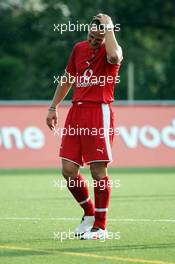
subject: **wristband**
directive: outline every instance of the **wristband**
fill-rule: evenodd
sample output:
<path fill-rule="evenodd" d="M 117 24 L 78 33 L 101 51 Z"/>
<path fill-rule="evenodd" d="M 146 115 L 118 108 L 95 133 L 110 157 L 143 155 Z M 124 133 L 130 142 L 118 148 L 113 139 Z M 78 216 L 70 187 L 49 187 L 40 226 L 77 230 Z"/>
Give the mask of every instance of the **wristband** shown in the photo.
<path fill-rule="evenodd" d="M 49 107 L 48 111 L 51 111 L 56 112 L 56 107 L 51 107 L 53 106 Z"/>

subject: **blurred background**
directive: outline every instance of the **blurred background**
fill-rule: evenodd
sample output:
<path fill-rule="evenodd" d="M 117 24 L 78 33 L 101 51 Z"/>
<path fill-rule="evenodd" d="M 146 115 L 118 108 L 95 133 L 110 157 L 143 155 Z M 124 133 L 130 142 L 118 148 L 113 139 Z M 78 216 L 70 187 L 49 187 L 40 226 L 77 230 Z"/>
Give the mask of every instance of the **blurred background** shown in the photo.
<path fill-rule="evenodd" d="M 108 0 L 84 0 L 80 1 L 66 0 L 62 1 L 56 0 L 0 0 L 0 15 L 1 19 L 0 32 L 0 99 L 10 100 L 17 99 L 51 99 L 55 88 L 53 81 L 53 76 L 62 74 L 73 46 L 76 42 L 86 39 L 87 32 L 65 32 L 61 35 L 58 31 L 54 31 L 53 24 L 66 23 L 89 23 L 92 17 L 99 12 L 107 13 L 111 16 L 115 24 L 119 23 L 121 28 L 120 32 L 116 32 L 116 37 L 123 48 L 124 58 L 120 73 L 120 84 L 115 92 L 115 98 L 122 100 L 132 99 L 141 100 L 175 100 L 174 70 L 175 72 L 175 50 L 174 46 L 175 34 L 175 2 L 172 0 L 154 0 L 150 1 L 144 0 L 126 0 L 122 1 Z M 128 72 L 130 67 L 134 78 L 134 91 L 129 94 L 128 89 Z M 71 91 L 67 98 L 71 99 Z"/>
<path fill-rule="evenodd" d="M 121 129 L 121 135 L 114 144 L 114 166 L 175 166 L 174 154 L 175 144 L 175 108 L 174 104 L 175 96 L 174 74 L 175 70 L 175 50 L 174 46 L 175 36 L 175 2 L 171 0 L 164 1 L 160 0 L 126 0 L 122 1 L 108 0 L 83 0 L 79 1 L 67 0 L 62 1 L 56 0 L 0 0 L 0 39 L 0 148 L 1 156 L 0 167 L 4 168 L 9 167 L 22 166 L 31 167 L 56 166 L 58 162 L 56 158 L 60 141 L 49 132 L 45 124 L 45 119 L 49 103 L 53 96 L 57 83 L 54 83 L 54 76 L 62 75 L 67 64 L 74 43 L 87 39 L 87 32 L 79 31 L 66 31 L 61 34 L 53 26 L 64 23 L 85 24 L 89 23 L 94 15 L 100 12 L 110 15 L 115 25 L 120 23 L 120 31 L 115 32 L 118 42 L 123 47 L 124 58 L 120 71 L 120 83 L 116 85 L 115 94 L 114 112 L 116 113 L 116 123 Z M 59 111 L 60 121 L 60 126 L 63 126 L 68 108 L 61 107 Z M 71 89 L 65 100 L 71 100 L 73 89 Z M 18 160 L 18 165 L 13 164 L 14 160 Z M 48 155 L 48 149 L 53 154 Z M 26 166 L 24 161 L 26 157 Z"/>

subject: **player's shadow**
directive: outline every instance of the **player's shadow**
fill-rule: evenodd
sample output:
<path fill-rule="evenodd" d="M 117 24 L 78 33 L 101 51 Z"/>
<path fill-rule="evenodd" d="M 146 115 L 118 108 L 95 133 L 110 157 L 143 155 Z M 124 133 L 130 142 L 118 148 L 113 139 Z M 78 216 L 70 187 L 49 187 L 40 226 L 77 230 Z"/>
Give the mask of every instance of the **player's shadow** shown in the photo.
<path fill-rule="evenodd" d="M 137 245 L 139 244 L 127 245 L 117 245 L 113 246 L 105 242 L 104 241 L 104 245 L 102 242 L 98 241 L 100 246 L 88 247 L 88 245 L 84 245 L 83 247 L 79 248 L 71 248 L 57 249 L 58 251 L 73 252 L 79 252 L 83 253 L 90 252 L 98 252 L 106 250 L 109 251 L 116 251 L 141 250 L 159 249 L 174 248 L 175 248 L 175 243 L 149 244 L 143 244 Z"/>
<path fill-rule="evenodd" d="M 54 249 L 48 248 L 50 249 L 45 248 L 40 250 L 30 249 L 31 250 L 25 249 L 16 249 L 16 250 L 8 248 L 6 250 L 0 251 L 0 257 L 17 257 L 32 256 L 37 255 L 35 256 L 53 255 L 65 252 L 83 253 L 90 252 L 104 252 L 104 250 L 111 251 L 120 251 L 137 250 L 141 250 L 160 249 L 171 248 L 175 248 L 175 243 L 157 244 L 150 244 L 132 245 L 112 246 L 109 244 L 104 242 L 104 244 L 99 241 L 98 240 L 99 245 L 98 246 L 88 247 L 86 243 L 86 241 L 82 241 L 81 248 L 79 243 L 79 247 L 78 248 L 74 247 L 68 248 L 62 247 L 64 248 L 58 248 Z"/>

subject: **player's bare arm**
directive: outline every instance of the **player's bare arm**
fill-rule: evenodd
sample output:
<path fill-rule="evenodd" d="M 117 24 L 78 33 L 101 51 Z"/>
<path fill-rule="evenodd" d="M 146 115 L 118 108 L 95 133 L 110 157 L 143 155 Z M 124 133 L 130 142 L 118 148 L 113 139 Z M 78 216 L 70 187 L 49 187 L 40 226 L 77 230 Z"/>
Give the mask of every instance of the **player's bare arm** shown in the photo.
<path fill-rule="evenodd" d="M 48 114 L 46 119 L 46 123 L 51 130 L 54 130 L 58 122 L 58 118 L 57 107 L 62 100 L 64 99 L 71 87 L 73 83 L 73 80 L 66 72 L 61 80 L 65 80 L 60 82 L 57 87 L 51 104 L 48 110 Z"/>
<path fill-rule="evenodd" d="M 108 61 L 113 64 L 116 64 L 121 62 L 123 57 L 122 54 L 122 50 L 117 41 L 113 30 L 114 26 L 112 20 L 110 16 L 103 14 L 99 14 L 94 17 L 94 18 L 99 20 L 102 25 L 104 25 L 105 29 L 105 44 L 106 48 L 107 56 Z"/>

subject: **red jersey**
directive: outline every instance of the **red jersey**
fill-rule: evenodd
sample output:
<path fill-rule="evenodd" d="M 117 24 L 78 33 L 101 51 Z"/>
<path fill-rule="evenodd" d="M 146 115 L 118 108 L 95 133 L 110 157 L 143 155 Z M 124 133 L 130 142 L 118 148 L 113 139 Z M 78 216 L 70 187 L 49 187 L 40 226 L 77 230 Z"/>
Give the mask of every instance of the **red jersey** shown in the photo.
<path fill-rule="evenodd" d="M 73 102 L 82 101 L 90 102 L 109 103 L 114 101 L 114 88 L 115 84 L 118 80 L 117 78 L 120 64 L 111 64 L 107 61 L 107 57 L 105 45 L 103 45 L 98 49 L 92 50 L 87 40 L 81 42 L 77 43 L 74 47 L 66 68 L 66 72 L 73 76 L 75 80 L 74 87 Z"/>

